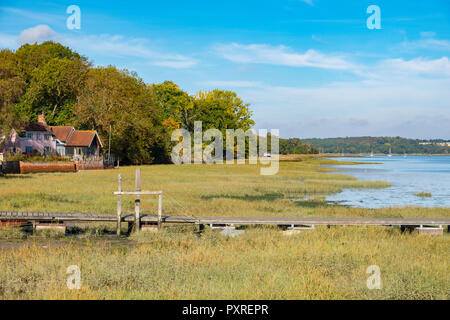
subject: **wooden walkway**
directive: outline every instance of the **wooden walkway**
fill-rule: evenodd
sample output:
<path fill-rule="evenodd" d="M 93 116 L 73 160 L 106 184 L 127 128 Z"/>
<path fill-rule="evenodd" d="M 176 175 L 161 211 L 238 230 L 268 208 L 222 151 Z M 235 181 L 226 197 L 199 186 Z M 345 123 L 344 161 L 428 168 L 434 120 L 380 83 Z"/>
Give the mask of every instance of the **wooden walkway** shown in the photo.
<path fill-rule="evenodd" d="M 450 219 L 434 218 L 311 218 L 293 217 L 289 218 L 285 217 L 200 217 L 180 216 L 167 216 L 162 215 L 162 223 L 184 223 L 214 225 L 278 225 L 282 226 L 317 225 L 328 225 L 332 226 L 355 225 L 361 226 L 368 225 L 393 226 L 418 226 L 422 225 L 433 226 L 450 226 Z M 53 222 L 117 222 L 117 215 L 113 214 L 61 213 L 25 212 L 10 212 L 0 211 L 0 221 L 23 221 L 48 223 Z M 140 221 L 144 224 L 156 224 L 158 221 L 158 215 L 140 215 Z M 134 222 L 135 216 L 132 214 L 121 216 L 121 222 Z"/>

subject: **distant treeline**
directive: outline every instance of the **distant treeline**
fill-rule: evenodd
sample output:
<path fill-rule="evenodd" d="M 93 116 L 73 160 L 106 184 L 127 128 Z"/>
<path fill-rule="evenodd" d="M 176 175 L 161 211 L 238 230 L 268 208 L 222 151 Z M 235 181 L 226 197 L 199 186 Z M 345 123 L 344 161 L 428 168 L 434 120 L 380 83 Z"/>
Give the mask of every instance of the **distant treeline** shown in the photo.
<path fill-rule="evenodd" d="M 301 141 L 312 145 L 322 153 L 335 153 L 368 154 L 373 151 L 375 153 L 388 154 L 391 148 L 392 154 L 410 154 L 414 153 L 427 154 L 441 154 L 448 153 L 450 148 L 447 146 L 438 145 L 438 143 L 444 143 L 444 140 L 426 140 L 410 139 L 398 137 L 348 137 L 344 138 L 304 139 Z"/>

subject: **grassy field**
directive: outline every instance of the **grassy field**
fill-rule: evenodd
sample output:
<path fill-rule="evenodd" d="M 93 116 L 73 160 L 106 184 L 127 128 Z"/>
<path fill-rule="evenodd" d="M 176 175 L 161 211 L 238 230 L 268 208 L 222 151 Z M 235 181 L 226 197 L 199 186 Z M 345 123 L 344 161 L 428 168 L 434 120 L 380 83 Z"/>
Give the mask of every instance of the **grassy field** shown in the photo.
<path fill-rule="evenodd" d="M 14 229 L 0 229 L 0 299 L 22 298 L 27 299 L 124 299 L 358 299 L 448 299 L 450 295 L 450 282 L 448 257 L 450 238 L 447 233 L 442 237 L 427 237 L 401 232 L 396 228 L 380 227 L 352 227 L 320 228 L 292 236 L 286 236 L 274 227 L 247 228 L 241 236 L 229 238 L 208 229 L 200 235 L 192 226 L 171 226 L 156 234 L 142 234 L 118 238 L 107 233 L 114 230 L 114 225 L 96 225 L 84 229 L 74 236 L 58 236 L 45 233 L 29 235 Z M 409 217 L 450 217 L 450 208 L 425 209 L 412 207 L 376 209 L 349 208 L 324 202 L 326 195 L 340 191 L 344 188 L 381 188 L 389 185 L 384 182 L 363 182 L 346 175 L 334 174 L 325 165 L 333 162 L 302 157 L 282 162 L 277 176 L 259 176 L 259 167 L 250 165 L 218 166 L 195 165 L 175 166 L 142 166 L 142 188 L 148 190 L 164 189 L 163 214 L 181 214 L 197 216 L 236 216 Z M 124 189 L 133 189 L 135 167 L 125 167 L 116 170 L 79 172 L 72 174 L 37 174 L 0 178 L 0 210 L 66 212 L 115 213 L 116 203 L 113 194 L 117 187 L 117 174 L 122 173 Z M 66 270 L 72 264 L 81 268 L 82 287 L 79 291 L 66 288 Z M 379 265 L 381 272 L 382 290 L 368 290 L 366 269 L 371 265 Z M 143 213 L 155 213 L 156 199 L 144 198 L 142 202 Z M 128 212 L 132 212 L 132 198 L 125 200 Z"/>

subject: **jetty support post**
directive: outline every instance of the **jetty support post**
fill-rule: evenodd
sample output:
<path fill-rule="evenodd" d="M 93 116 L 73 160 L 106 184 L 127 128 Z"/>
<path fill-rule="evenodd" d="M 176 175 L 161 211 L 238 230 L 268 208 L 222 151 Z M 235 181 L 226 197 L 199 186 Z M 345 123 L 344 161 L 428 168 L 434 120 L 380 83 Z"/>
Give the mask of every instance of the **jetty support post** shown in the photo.
<path fill-rule="evenodd" d="M 140 195 L 138 194 L 136 194 L 135 199 L 135 231 L 138 232 L 139 232 L 140 228 Z M 141 190 L 141 182 L 140 167 L 136 168 L 136 173 L 135 188 L 137 192 L 140 192 Z"/>
<path fill-rule="evenodd" d="M 117 235 L 120 236 L 121 232 L 121 196 L 120 192 L 122 191 L 121 184 L 122 180 L 121 175 L 120 173 L 118 176 L 118 193 L 119 191 L 117 202 Z"/>
<path fill-rule="evenodd" d="M 162 219 L 162 189 L 159 194 L 158 201 L 158 229 L 161 229 Z"/>

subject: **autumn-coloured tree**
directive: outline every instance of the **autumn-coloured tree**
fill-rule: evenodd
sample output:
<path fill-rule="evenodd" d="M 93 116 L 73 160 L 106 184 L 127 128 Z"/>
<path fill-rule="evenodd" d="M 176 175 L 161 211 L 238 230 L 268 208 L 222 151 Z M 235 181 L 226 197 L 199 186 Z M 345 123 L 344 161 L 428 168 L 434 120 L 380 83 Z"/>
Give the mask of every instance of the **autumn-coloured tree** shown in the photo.
<path fill-rule="evenodd" d="M 244 103 L 237 95 L 235 92 L 215 89 L 211 91 L 202 91 L 197 94 L 194 99 L 195 119 L 203 122 L 203 129 L 215 128 L 223 131 L 226 129 L 243 129 L 244 131 L 250 129 L 255 123 L 251 118 L 252 113 L 249 109 L 249 104 Z"/>
<path fill-rule="evenodd" d="M 182 90 L 177 85 L 170 81 L 166 81 L 160 84 L 155 84 L 151 85 L 151 89 L 153 90 L 155 105 L 161 109 L 164 125 L 170 130 L 178 129 L 180 127 L 188 129 L 195 116 L 193 98 L 189 94 Z"/>
<path fill-rule="evenodd" d="M 162 124 L 161 112 L 154 104 L 152 91 L 141 79 L 125 70 L 117 70 L 114 66 L 96 68 L 89 70 L 83 91 L 78 98 L 75 110 L 75 115 L 77 126 L 89 129 L 94 129 L 98 131 L 103 141 L 108 141 L 109 127 L 112 127 L 112 140 L 111 151 L 123 161 L 134 164 L 145 163 L 164 162 L 168 160 L 168 136 Z"/>

